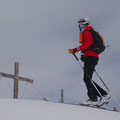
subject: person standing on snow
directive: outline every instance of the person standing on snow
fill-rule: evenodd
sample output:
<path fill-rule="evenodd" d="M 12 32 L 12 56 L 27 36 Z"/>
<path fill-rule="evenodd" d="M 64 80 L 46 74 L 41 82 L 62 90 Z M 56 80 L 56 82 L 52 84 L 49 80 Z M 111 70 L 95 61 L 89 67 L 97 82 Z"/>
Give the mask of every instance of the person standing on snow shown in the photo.
<path fill-rule="evenodd" d="M 82 18 L 78 21 L 78 23 L 80 31 L 80 38 L 79 42 L 82 44 L 80 46 L 75 48 L 69 49 L 69 53 L 73 54 L 79 51 L 81 51 L 82 52 L 81 59 L 84 63 L 84 81 L 86 85 L 87 90 L 87 94 L 89 98 L 86 102 L 86 104 L 90 104 L 97 105 L 98 103 L 98 97 L 103 100 L 106 101 L 109 99 L 110 99 L 110 95 L 104 90 L 96 83 L 93 81 L 92 80 L 92 76 L 96 65 L 97 65 L 99 58 L 99 54 L 94 51 L 89 49 L 94 43 L 94 42 L 91 32 L 89 30 L 94 28 L 88 24 L 90 23 L 88 19 Z M 99 90 L 100 94 L 98 92 Z M 102 94 L 102 99 L 101 97 Z"/>

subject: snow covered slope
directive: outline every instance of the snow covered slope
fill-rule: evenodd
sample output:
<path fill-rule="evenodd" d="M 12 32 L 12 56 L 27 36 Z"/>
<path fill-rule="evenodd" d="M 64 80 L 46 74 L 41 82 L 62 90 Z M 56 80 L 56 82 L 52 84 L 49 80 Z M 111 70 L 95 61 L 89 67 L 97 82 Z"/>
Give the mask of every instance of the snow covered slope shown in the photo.
<path fill-rule="evenodd" d="M 57 103 L 48 102 L 40 101 L 24 100 L 4 99 L 0 99 L 0 120 L 120 120 L 120 113 L 108 111 L 98 109 L 94 108 L 88 108 L 83 106 L 79 106 L 69 105 Z"/>

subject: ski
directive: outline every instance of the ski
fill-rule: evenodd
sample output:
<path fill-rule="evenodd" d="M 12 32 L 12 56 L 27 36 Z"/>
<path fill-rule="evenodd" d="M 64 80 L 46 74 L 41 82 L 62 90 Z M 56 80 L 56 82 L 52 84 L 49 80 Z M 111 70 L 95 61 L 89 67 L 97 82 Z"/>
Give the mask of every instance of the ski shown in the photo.
<path fill-rule="evenodd" d="M 106 105 L 110 102 L 109 101 L 105 101 L 107 102 L 104 102 L 99 105 L 96 105 L 100 107 L 104 105 L 105 103 Z"/>
<path fill-rule="evenodd" d="M 102 105 L 107 104 L 109 103 L 105 103 L 101 105 L 88 105 L 83 103 L 79 103 L 80 106 L 82 106 L 94 108 L 105 110 L 110 111 L 116 112 L 120 112 L 120 110 L 118 110 L 114 107 L 113 109 L 102 107 Z"/>
<path fill-rule="evenodd" d="M 119 111 L 116 107 L 110 108 L 106 108 L 102 106 L 96 105 L 97 106 L 93 105 L 95 106 L 90 105 L 92 106 L 88 105 L 87 105 L 83 103 L 76 104 L 74 103 L 63 103 L 66 104 L 78 106 L 81 106 L 93 108 L 105 110 L 107 111 L 120 112 L 120 109 Z"/>

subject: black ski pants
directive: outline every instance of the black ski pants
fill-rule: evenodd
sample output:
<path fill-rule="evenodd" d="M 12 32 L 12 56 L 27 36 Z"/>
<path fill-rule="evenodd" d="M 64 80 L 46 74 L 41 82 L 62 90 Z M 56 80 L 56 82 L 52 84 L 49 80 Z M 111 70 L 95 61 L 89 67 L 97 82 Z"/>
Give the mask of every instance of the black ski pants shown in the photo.
<path fill-rule="evenodd" d="M 94 86 L 94 85 L 96 86 L 99 91 L 101 94 L 103 96 L 107 94 L 107 92 L 101 88 L 98 84 L 93 81 L 92 79 L 93 74 L 95 67 L 96 66 L 98 62 L 98 58 L 90 56 L 86 56 L 88 57 L 85 57 L 84 66 L 84 81 L 86 85 L 87 89 L 87 94 L 90 99 L 91 100 L 96 101 L 97 100 L 97 96 L 100 97 L 101 97 L 100 94 L 99 94 Z M 93 82 L 95 84 L 93 85 L 91 81 L 92 80 Z"/>

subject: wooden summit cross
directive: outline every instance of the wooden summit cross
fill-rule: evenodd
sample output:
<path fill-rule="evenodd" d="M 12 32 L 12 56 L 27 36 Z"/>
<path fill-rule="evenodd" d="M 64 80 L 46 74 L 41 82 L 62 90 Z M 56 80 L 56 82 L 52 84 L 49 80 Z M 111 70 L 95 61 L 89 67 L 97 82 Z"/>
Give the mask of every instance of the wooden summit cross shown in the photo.
<path fill-rule="evenodd" d="M 18 99 L 18 80 L 24 81 L 27 82 L 33 83 L 33 80 L 28 78 L 18 76 L 19 74 L 19 62 L 15 62 L 14 69 L 14 75 L 9 74 L 0 72 L 0 76 L 14 79 L 14 88 L 13 97 L 14 99 Z"/>

